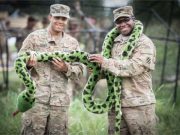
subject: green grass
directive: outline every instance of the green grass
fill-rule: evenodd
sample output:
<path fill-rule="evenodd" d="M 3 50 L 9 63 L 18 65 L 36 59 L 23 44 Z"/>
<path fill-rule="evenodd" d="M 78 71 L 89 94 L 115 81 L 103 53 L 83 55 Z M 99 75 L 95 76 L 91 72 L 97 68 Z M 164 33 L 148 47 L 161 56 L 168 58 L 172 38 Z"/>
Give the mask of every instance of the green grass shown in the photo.
<path fill-rule="evenodd" d="M 79 99 L 75 99 L 72 104 L 70 108 L 70 119 L 69 123 L 70 129 L 69 128 L 70 134 L 71 135 L 106 135 L 107 133 L 107 114 L 103 114 L 99 115 L 100 114 L 94 114 L 89 112 L 83 107 L 82 103 Z"/>
<path fill-rule="evenodd" d="M 107 114 L 104 114 L 100 115 L 91 113 L 86 110 L 81 102 L 80 98 L 76 98 L 72 103 L 70 107 L 69 114 L 69 134 L 72 135 L 106 135 L 107 133 Z M 21 90 L 21 88 L 20 90 L 21 84 L 17 76 L 14 71 L 10 71 L 10 78 L 9 90 L 5 90 L 0 92 L 0 109 L 1 107 L 0 116 L 0 125 L 1 129 L 0 131 L 0 135 L 18 135 L 20 134 L 21 126 L 21 114 L 19 114 L 15 117 L 12 116 L 12 114 L 16 109 L 16 101 L 17 97 Z"/>
<path fill-rule="evenodd" d="M 0 115 L 0 125 L 1 129 L 0 131 L 0 135 L 19 135 L 20 129 L 20 115 L 16 116 L 18 117 L 13 117 L 12 114 L 16 109 L 16 101 L 18 93 L 19 93 L 21 84 L 17 76 L 13 70 L 12 72 L 8 73 L 10 74 L 9 79 L 9 90 L 4 90 L 0 92 L 0 110 L 1 108 Z M 2 74 L 0 74 L 0 80 L 2 80 Z M 2 83 L 1 81 L 0 83 Z"/>
<path fill-rule="evenodd" d="M 107 133 L 107 114 L 97 115 L 98 114 L 93 114 L 87 111 L 83 106 L 80 100 L 79 99 L 75 99 L 71 105 L 69 112 L 69 134 L 72 135 L 106 135 Z M 0 131 L 0 135 L 19 135 L 21 127 L 21 114 L 19 114 L 15 117 L 12 117 L 12 112 L 14 112 L 16 108 L 16 99 L 18 94 L 17 93 L 12 91 L 7 91 L 9 92 L 1 92 L 0 97 L 0 107 L 1 105 L 0 120 L 1 118 L 0 125 L 1 129 Z"/>
<path fill-rule="evenodd" d="M 1 129 L 0 131 L 0 135 L 18 135 L 20 130 L 20 115 L 16 116 L 18 117 L 13 117 L 12 114 L 15 110 L 16 104 L 17 93 L 12 91 L 8 91 L 10 92 L 1 92 L 0 97 L 0 105 L 1 109 L 0 114 L 0 125 Z"/>
<path fill-rule="evenodd" d="M 179 126 L 178 126 L 180 122 L 180 102 L 179 104 L 180 98 L 180 92 L 178 92 L 176 105 L 173 105 L 172 101 L 173 95 L 173 89 L 174 85 L 172 84 L 168 84 L 162 86 L 155 90 L 155 92 L 157 100 L 156 108 L 156 112 L 159 118 L 159 124 L 157 125 L 158 135 L 179 135 L 180 133 Z M 98 115 L 90 113 L 84 108 L 80 99 L 76 98 L 72 103 L 69 112 L 69 134 L 72 135 L 107 135 L 107 124 L 108 126 L 107 118 L 107 114 Z M 14 112 L 16 108 L 16 99 L 19 92 L 20 92 L 19 87 L 21 86 L 18 80 L 16 80 L 17 76 L 12 72 L 11 74 L 10 81 L 11 81 L 10 86 L 10 90 L 8 91 L 4 91 L 0 92 L 0 109 L 1 107 L 0 116 L 0 125 L 1 129 L 0 131 L 0 135 L 19 135 L 21 127 L 21 116 L 20 114 L 15 117 L 16 118 L 12 117 L 12 112 Z"/>
<path fill-rule="evenodd" d="M 156 90 L 156 99 L 157 97 L 156 110 L 157 115 L 159 118 L 159 122 L 157 126 L 158 131 L 158 135 L 179 135 L 180 133 L 179 125 L 180 121 L 180 113 L 179 115 L 180 109 L 180 102 L 179 104 L 180 98 L 180 92 L 178 92 L 176 103 L 177 104 L 173 103 L 173 91 L 174 85 L 170 84 L 165 84 L 167 85 L 164 85 L 159 89 Z M 180 90 L 179 88 L 178 91 Z"/>

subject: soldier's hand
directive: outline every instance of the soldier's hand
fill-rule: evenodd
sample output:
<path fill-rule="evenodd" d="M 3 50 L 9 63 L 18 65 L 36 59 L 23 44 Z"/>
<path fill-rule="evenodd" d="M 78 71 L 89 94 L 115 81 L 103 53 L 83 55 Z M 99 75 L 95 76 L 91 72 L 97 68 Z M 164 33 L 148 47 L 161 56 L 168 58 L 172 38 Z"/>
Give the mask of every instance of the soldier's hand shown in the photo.
<path fill-rule="evenodd" d="M 89 54 L 89 59 L 91 62 L 95 62 L 99 64 L 100 65 L 103 63 L 104 59 L 104 57 L 100 54 L 91 54 L 90 56 Z"/>
<path fill-rule="evenodd" d="M 30 57 L 28 61 L 27 62 L 27 67 L 29 68 L 33 67 L 37 64 L 37 60 L 35 55 L 32 51 L 30 54 Z"/>
<path fill-rule="evenodd" d="M 58 71 L 62 72 L 67 73 L 68 69 L 68 68 L 65 62 L 59 58 L 55 58 L 57 59 L 53 58 L 53 60 L 51 61 L 53 65 L 53 68 L 57 71 Z"/>

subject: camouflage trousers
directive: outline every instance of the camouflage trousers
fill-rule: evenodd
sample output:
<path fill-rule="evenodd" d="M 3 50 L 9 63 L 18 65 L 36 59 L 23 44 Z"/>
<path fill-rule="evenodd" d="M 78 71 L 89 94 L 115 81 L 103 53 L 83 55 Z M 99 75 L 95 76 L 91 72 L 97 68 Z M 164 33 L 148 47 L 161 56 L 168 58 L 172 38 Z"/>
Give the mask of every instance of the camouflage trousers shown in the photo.
<path fill-rule="evenodd" d="M 68 106 L 51 106 L 43 104 L 37 103 L 36 103 L 34 107 L 28 111 L 23 114 L 22 119 L 22 128 L 21 135 L 68 135 L 68 126 L 67 128 L 68 122 Z"/>
<path fill-rule="evenodd" d="M 122 117 L 120 131 L 120 135 L 155 135 L 156 133 L 155 127 L 157 122 L 157 118 L 155 112 L 155 104 L 151 104 L 151 105 L 140 106 L 136 107 L 132 107 L 122 108 Z M 112 109 L 108 114 L 109 125 L 108 130 L 108 134 L 110 135 L 114 135 L 115 130 L 114 125 L 115 127 L 115 112 L 113 107 Z"/>

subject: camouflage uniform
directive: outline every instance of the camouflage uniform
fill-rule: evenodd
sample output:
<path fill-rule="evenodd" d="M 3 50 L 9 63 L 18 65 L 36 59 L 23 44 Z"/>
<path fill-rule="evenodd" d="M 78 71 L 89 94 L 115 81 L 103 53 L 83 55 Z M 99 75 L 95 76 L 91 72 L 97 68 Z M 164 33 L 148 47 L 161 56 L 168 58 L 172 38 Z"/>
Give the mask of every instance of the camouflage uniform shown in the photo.
<path fill-rule="evenodd" d="M 152 88 L 152 80 L 151 71 L 154 70 L 155 64 L 155 55 L 156 53 L 155 48 L 152 42 L 148 37 L 143 34 L 140 39 L 137 45 L 132 54 L 130 59 L 126 60 L 119 60 L 119 58 L 122 53 L 122 49 L 128 39 L 128 38 L 121 35 L 115 39 L 112 51 L 112 58 L 104 61 L 102 65 L 102 68 L 111 72 L 115 75 L 123 77 L 122 88 L 122 98 L 121 96 L 122 104 L 122 111 L 123 115 L 121 135 L 127 135 L 129 131 L 133 135 L 153 135 L 154 131 L 153 129 L 155 125 L 155 98 Z M 115 113 L 113 108 L 109 115 L 109 134 L 113 133 L 114 128 L 113 126 Z"/>
<path fill-rule="evenodd" d="M 67 135 L 68 110 L 70 103 L 70 95 L 71 91 L 69 91 L 67 83 L 68 83 L 68 78 L 73 79 L 77 79 L 81 76 L 82 72 L 82 68 L 80 64 L 76 63 L 66 63 L 68 69 L 67 73 L 64 73 L 53 70 L 53 64 L 46 62 L 41 62 L 34 66 L 30 71 L 32 77 L 35 81 L 37 86 L 36 97 L 36 103 L 34 107 L 28 111 L 23 114 L 22 119 L 23 128 L 22 129 L 22 134 L 42 135 L 46 134 L 55 135 Z M 69 34 L 63 33 L 63 37 L 58 40 L 54 40 L 49 33 L 47 28 L 46 29 L 38 30 L 28 35 L 24 42 L 20 52 L 29 51 L 31 50 L 41 52 L 51 52 L 55 51 L 70 52 L 74 50 L 79 50 L 79 45 L 76 39 L 72 38 Z"/>
<path fill-rule="evenodd" d="M 27 26 L 24 28 L 19 30 L 17 34 L 17 38 L 16 47 L 18 52 L 21 48 L 22 46 L 22 44 L 24 40 L 28 35 L 29 34 L 34 31 L 34 27 L 37 22 L 37 21 L 33 16 L 29 16 L 27 20 Z"/>
<path fill-rule="evenodd" d="M 113 57 L 109 59 L 105 59 L 102 65 L 103 70 L 106 70 L 112 73 L 116 76 L 119 76 L 123 78 L 122 85 L 122 91 L 121 98 L 122 110 L 121 135 L 154 135 L 155 133 L 156 118 L 155 109 L 155 104 L 156 102 L 154 93 L 152 89 L 152 78 L 151 73 L 155 67 L 156 53 L 156 49 L 154 45 L 150 39 L 146 35 L 142 34 L 138 42 L 129 59 L 125 60 L 121 60 L 119 59 L 122 54 L 125 45 L 129 37 L 130 36 L 124 36 L 121 34 L 115 38 L 113 47 L 111 51 Z M 133 17 L 132 7 L 127 6 L 114 10 L 114 21 L 120 17 Z M 109 129 L 108 131 L 110 135 L 114 134 L 115 112 L 114 108 L 108 113 L 109 119 Z"/>
<path fill-rule="evenodd" d="M 32 30 L 30 30 L 26 28 L 22 28 L 24 29 L 20 29 L 17 34 L 17 37 L 16 48 L 18 52 L 21 48 L 22 46 L 22 44 L 24 40 L 28 35 L 29 34 L 34 31 Z"/>

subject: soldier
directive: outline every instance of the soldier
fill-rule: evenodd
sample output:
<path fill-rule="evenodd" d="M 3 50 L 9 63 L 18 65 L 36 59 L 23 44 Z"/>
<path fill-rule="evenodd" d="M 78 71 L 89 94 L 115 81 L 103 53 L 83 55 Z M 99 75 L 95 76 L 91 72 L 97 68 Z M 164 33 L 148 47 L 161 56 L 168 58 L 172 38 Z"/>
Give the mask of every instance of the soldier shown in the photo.
<path fill-rule="evenodd" d="M 80 39 L 81 25 L 80 20 L 77 20 L 79 19 L 74 17 L 70 19 L 69 22 L 68 28 L 69 32 L 70 35 L 77 39 L 79 39 L 78 42 Z"/>
<path fill-rule="evenodd" d="M 90 56 L 90 60 L 96 62 L 100 64 L 103 70 L 106 70 L 117 76 L 123 77 L 122 88 L 122 93 L 121 98 L 122 102 L 122 109 L 121 107 L 122 112 L 121 131 L 121 135 L 154 135 L 155 133 L 156 118 L 155 109 L 155 102 L 156 104 L 155 96 L 152 89 L 152 78 L 151 73 L 155 67 L 156 51 L 155 47 L 153 43 L 146 35 L 142 34 L 137 45 L 131 55 L 129 59 L 125 60 L 120 60 L 119 58 L 122 53 L 122 49 L 129 37 L 134 27 L 134 23 L 135 19 L 133 14 L 133 10 L 131 6 L 126 6 L 117 9 L 113 11 L 114 17 L 114 21 L 117 27 L 121 34 L 115 38 L 112 50 L 111 49 L 112 59 L 105 59 L 102 55 L 98 54 L 93 54 Z M 114 108 L 108 113 L 109 119 L 109 127 L 108 131 L 110 135 L 114 134 L 115 130 L 114 126 L 115 120 L 115 113 Z"/>
<path fill-rule="evenodd" d="M 21 29 L 18 33 L 17 37 L 17 41 L 16 46 L 18 52 L 22 46 L 22 43 L 24 40 L 28 35 L 29 34 L 34 31 L 34 28 L 37 23 L 37 19 L 32 16 L 29 16 L 27 20 L 27 24 L 25 28 Z"/>
<path fill-rule="evenodd" d="M 81 41 L 81 36 L 82 38 L 81 31 L 81 23 L 79 19 L 74 17 L 70 17 L 72 18 L 69 21 L 68 29 L 68 33 L 73 37 L 77 39 L 79 42 L 81 50 L 84 50 L 85 46 Z M 82 77 L 81 76 L 80 80 L 76 81 L 78 80 L 74 80 L 69 82 L 70 86 L 72 89 L 73 93 L 72 93 L 74 98 L 79 95 L 82 90 L 83 86 L 84 87 L 86 81 L 87 81 L 86 77 L 87 78 L 85 73 L 88 73 L 86 72 L 86 68 L 84 65 L 83 69 L 84 69 L 83 73 L 84 73 Z"/>
<path fill-rule="evenodd" d="M 43 17 L 42 20 L 42 26 L 43 28 L 47 28 L 48 24 L 49 26 L 49 21 L 47 17 Z"/>
<path fill-rule="evenodd" d="M 42 135 L 46 134 L 53 135 L 68 135 L 68 110 L 70 103 L 70 98 L 68 94 L 67 83 L 69 78 L 72 79 L 77 79 L 81 76 L 82 72 L 82 68 L 80 64 L 76 63 L 69 63 L 65 62 L 60 59 L 54 59 L 50 62 L 42 62 L 37 63 L 35 57 L 33 53 L 31 53 L 31 57 L 27 63 L 27 67 L 36 83 L 37 87 L 36 96 L 36 102 L 34 107 L 28 111 L 23 114 L 22 119 L 22 135 L 32 134 L 35 135 Z M 70 52 L 74 50 L 79 50 L 79 46 L 78 41 L 69 35 L 64 32 L 65 27 L 69 18 L 69 13 L 70 9 L 68 6 L 60 4 L 55 4 L 50 6 L 50 11 L 49 18 L 50 22 L 49 26 L 45 29 L 37 30 L 29 34 L 27 38 L 24 40 L 23 45 L 19 53 L 23 52 L 33 50 L 31 51 L 46 52 L 51 52 L 55 51 Z"/>

